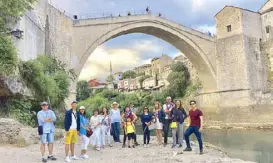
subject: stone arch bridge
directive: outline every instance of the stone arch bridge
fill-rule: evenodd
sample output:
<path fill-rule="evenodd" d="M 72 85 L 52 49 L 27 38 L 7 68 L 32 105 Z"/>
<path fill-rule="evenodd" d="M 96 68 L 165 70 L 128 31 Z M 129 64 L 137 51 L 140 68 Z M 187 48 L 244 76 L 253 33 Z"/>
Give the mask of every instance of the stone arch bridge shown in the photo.
<path fill-rule="evenodd" d="M 83 19 L 73 20 L 73 34 L 72 53 L 77 57 L 78 63 L 76 69 L 77 74 L 79 74 L 89 56 L 100 45 L 109 40 L 122 35 L 134 33 L 142 33 L 151 35 L 166 41 L 181 51 L 193 64 L 203 85 L 204 91 L 217 91 L 216 82 L 216 65 L 215 42 L 214 38 L 200 32 L 176 23 L 170 21 L 161 17 L 148 14 L 146 15 L 141 15 L 121 17 L 112 17 L 96 19 Z"/>

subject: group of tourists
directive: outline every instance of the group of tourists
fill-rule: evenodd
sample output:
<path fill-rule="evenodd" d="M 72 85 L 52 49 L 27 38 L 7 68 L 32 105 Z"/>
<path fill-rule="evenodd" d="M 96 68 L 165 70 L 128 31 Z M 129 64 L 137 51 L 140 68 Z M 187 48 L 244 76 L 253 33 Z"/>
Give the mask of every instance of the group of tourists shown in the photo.
<path fill-rule="evenodd" d="M 94 108 L 92 117 L 89 120 L 86 115 L 86 109 L 84 106 L 80 106 L 79 111 L 77 111 L 77 102 L 73 101 L 71 104 L 71 109 L 66 112 L 64 122 L 64 127 L 66 132 L 65 137 L 65 162 L 71 162 L 71 160 L 88 159 L 87 149 L 90 144 L 95 150 L 99 151 L 107 146 L 112 147 L 111 136 L 113 136 L 113 141 L 118 144 L 122 142 L 122 148 L 134 148 L 140 144 L 137 142 L 136 127 L 136 123 L 138 119 L 140 119 L 143 132 L 143 144 L 145 148 L 149 148 L 151 130 L 155 130 L 157 141 L 157 145 L 165 147 L 168 143 L 168 139 L 169 131 L 171 130 L 173 142 L 172 143 L 172 149 L 183 147 L 183 139 L 185 136 L 186 146 L 185 151 L 192 151 L 189 140 L 189 136 L 194 133 L 199 143 L 200 154 L 203 154 L 203 148 L 201 136 L 201 132 L 203 128 L 203 114 L 201 110 L 197 109 L 196 105 L 196 101 L 192 100 L 190 103 L 191 108 L 189 112 L 189 116 L 182 106 L 182 102 L 178 100 L 173 104 L 171 97 L 166 97 L 166 103 L 161 107 L 160 102 L 156 101 L 153 109 L 151 112 L 148 107 L 144 107 L 140 115 L 137 116 L 137 110 L 132 103 L 121 111 L 117 102 L 113 102 L 109 110 L 105 107 L 100 110 Z M 53 154 L 53 147 L 56 116 L 52 110 L 48 109 L 48 103 L 44 101 L 41 105 L 42 109 L 37 115 L 39 125 L 38 130 L 41 141 L 41 146 L 42 162 L 47 162 L 47 160 L 56 160 L 56 158 Z M 76 144 L 79 135 L 81 142 L 81 154 L 78 158 L 75 154 L 75 142 Z M 184 133 L 184 122 L 186 118 L 189 118 L 190 125 Z M 48 144 L 49 156 L 45 157 L 45 148 L 47 142 Z M 120 136 L 121 126 L 123 130 L 123 141 L 120 140 Z M 164 139 L 162 143 L 162 136 Z"/>

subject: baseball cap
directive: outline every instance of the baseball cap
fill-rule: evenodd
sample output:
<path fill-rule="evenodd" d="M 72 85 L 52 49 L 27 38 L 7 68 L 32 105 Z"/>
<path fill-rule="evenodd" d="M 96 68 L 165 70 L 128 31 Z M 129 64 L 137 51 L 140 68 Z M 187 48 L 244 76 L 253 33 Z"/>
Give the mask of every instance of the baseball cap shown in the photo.
<path fill-rule="evenodd" d="M 80 109 L 81 110 L 85 110 L 85 107 L 84 106 L 80 106 L 79 110 Z"/>
<path fill-rule="evenodd" d="M 76 103 L 77 105 L 77 101 L 73 100 L 75 101 L 72 101 L 71 105 L 72 104 Z"/>

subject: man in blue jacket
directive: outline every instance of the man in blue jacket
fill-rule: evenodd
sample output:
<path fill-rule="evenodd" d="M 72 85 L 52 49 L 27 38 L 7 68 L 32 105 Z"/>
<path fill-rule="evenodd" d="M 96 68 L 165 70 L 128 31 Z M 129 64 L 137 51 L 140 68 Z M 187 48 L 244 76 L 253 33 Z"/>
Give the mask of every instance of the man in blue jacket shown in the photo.
<path fill-rule="evenodd" d="M 77 102 L 75 101 L 74 100 L 71 104 L 72 109 L 68 110 L 65 115 L 64 125 L 66 133 L 65 140 L 65 152 L 66 156 L 65 161 L 67 162 L 71 162 L 71 160 L 77 160 L 78 158 L 74 155 L 75 143 L 77 142 L 78 134 L 79 136 L 80 124 L 80 116 L 79 111 L 78 113 L 76 109 L 77 107 Z M 71 157 L 68 156 L 69 151 L 69 147 L 70 147 L 71 153 Z"/>

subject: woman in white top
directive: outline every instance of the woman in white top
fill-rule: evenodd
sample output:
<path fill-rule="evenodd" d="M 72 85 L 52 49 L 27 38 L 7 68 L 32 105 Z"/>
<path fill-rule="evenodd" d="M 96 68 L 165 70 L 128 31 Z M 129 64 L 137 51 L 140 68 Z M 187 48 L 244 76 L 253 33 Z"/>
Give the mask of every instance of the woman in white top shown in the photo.
<path fill-rule="evenodd" d="M 103 107 L 101 113 L 102 122 L 100 123 L 102 123 L 101 128 L 101 139 L 102 143 L 101 141 L 103 148 L 106 144 L 105 137 L 106 134 L 107 138 L 108 144 L 111 148 L 112 147 L 111 142 L 111 136 L 110 132 L 111 126 L 111 119 L 108 113 L 108 112 L 107 108 Z"/>
<path fill-rule="evenodd" d="M 96 109 L 93 111 L 93 115 L 90 120 L 90 125 L 93 132 L 92 136 L 90 138 L 90 143 L 95 149 L 99 151 L 101 147 L 101 126 L 100 128 L 101 124 L 101 117 L 98 115 L 99 111 L 100 110 Z"/>

